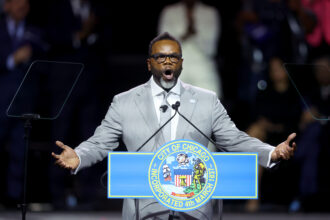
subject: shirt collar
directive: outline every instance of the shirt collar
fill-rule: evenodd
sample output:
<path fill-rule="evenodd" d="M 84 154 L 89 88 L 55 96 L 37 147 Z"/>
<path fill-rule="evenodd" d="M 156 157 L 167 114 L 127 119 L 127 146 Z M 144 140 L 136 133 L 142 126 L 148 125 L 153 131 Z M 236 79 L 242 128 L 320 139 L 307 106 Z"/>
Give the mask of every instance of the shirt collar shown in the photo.
<path fill-rule="evenodd" d="M 164 89 L 159 86 L 155 81 L 153 75 L 151 78 L 151 88 L 152 96 L 154 97 L 159 95 L 160 94 L 164 92 Z M 181 92 L 181 83 L 180 79 L 178 79 L 176 84 L 170 91 L 170 92 L 180 96 Z"/>

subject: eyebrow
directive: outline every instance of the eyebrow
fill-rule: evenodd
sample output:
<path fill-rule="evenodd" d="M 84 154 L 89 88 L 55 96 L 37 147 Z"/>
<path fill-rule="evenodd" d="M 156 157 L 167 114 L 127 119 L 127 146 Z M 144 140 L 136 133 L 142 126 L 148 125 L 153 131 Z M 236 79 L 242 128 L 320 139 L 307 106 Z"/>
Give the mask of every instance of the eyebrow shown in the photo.
<path fill-rule="evenodd" d="M 181 54 L 175 53 L 166 54 L 164 53 L 154 53 L 156 54 L 152 54 L 152 56 L 166 55 L 168 56 L 169 55 L 182 56 Z"/>

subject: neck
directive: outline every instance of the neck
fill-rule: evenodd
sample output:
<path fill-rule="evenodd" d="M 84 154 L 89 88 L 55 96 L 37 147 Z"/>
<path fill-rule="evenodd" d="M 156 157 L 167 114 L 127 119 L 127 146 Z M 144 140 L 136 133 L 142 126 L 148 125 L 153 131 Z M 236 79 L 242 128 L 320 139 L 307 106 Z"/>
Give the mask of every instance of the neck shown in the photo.
<path fill-rule="evenodd" d="M 195 6 L 196 2 L 196 1 L 191 0 L 187 0 L 185 1 L 184 2 L 184 3 L 188 9 L 191 9 Z"/>

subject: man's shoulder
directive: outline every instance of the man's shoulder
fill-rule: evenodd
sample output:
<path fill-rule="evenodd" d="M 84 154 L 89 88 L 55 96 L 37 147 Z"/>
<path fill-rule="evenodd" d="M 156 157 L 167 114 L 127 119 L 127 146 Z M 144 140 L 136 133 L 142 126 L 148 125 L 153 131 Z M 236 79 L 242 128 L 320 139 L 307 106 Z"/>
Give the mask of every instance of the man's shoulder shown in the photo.
<path fill-rule="evenodd" d="M 127 99 L 135 96 L 135 95 L 144 93 L 148 87 L 149 86 L 151 86 L 147 83 L 149 82 L 142 84 L 132 88 L 124 92 L 120 93 L 116 95 L 115 96 L 116 99 Z"/>
<path fill-rule="evenodd" d="M 192 93 L 193 94 L 195 94 L 199 96 L 214 97 L 218 96 L 216 94 L 216 93 L 210 90 L 195 86 L 193 86 L 193 85 L 182 82 L 180 83 L 182 83 L 182 87 L 186 90 Z"/>

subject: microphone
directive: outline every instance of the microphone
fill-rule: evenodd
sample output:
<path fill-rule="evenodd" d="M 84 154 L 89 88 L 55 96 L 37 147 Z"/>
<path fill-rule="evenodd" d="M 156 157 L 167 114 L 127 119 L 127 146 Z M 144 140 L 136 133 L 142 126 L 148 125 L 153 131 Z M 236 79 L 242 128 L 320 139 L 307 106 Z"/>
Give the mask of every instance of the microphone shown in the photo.
<path fill-rule="evenodd" d="M 168 106 L 167 105 L 163 105 L 159 107 L 161 108 L 159 109 L 161 109 L 164 114 L 168 108 Z"/>
<path fill-rule="evenodd" d="M 171 107 L 176 111 L 178 111 L 179 105 L 180 107 L 180 103 L 178 100 L 174 105 L 173 103 Z"/>
<path fill-rule="evenodd" d="M 137 152 L 141 150 L 145 145 L 147 143 L 164 127 L 176 116 L 177 112 L 175 112 L 173 116 L 172 116 L 158 129 L 140 146 L 136 151 Z M 163 112 L 167 112 L 165 111 L 169 108 L 168 107 L 167 105 L 163 105 L 159 107 L 161 108 Z"/>
<path fill-rule="evenodd" d="M 201 134 L 208 140 L 213 144 L 216 146 L 218 146 L 213 140 L 206 135 L 196 126 L 188 119 L 183 115 L 180 113 L 178 109 L 180 105 L 180 103 L 178 100 L 176 103 L 171 106 L 175 111 L 175 113 L 177 113 L 186 121 L 192 126 Z M 220 148 L 217 149 L 219 150 L 223 152 L 224 152 L 224 150 Z"/>

